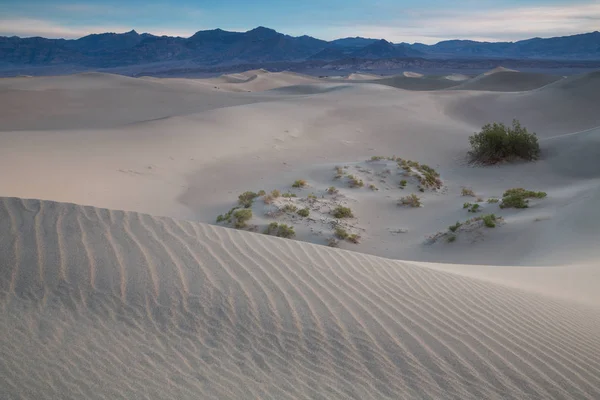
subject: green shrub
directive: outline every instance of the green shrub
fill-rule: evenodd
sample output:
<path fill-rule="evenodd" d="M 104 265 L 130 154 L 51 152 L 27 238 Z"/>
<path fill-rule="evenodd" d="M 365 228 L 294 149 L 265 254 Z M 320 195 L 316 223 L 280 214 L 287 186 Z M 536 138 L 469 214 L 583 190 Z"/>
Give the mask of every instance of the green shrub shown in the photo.
<path fill-rule="evenodd" d="M 455 225 L 451 225 L 449 228 L 450 231 L 452 232 L 456 232 L 462 225 L 463 224 L 457 221 Z"/>
<path fill-rule="evenodd" d="M 316 200 L 317 198 L 317 196 L 313 193 L 310 194 L 306 197 L 310 200 Z"/>
<path fill-rule="evenodd" d="M 500 208 L 528 208 L 529 199 L 534 198 L 543 198 L 548 195 L 544 192 L 537 192 L 526 190 L 522 188 L 515 188 L 507 190 L 503 195 L 502 202 L 500 205 Z"/>
<path fill-rule="evenodd" d="M 293 198 L 297 197 L 297 195 L 293 193 L 285 193 L 281 195 L 281 197 L 286 198 Z"/>
<path fill-rule="evenodd" d="M 372 156 L 370 160 L 371 161 L 378 161 L 382 160 L 387 158 L 383 156 Z"/>
<path fill-rule="evenodd" d="M 472 204 L 468 211 L 468 212 L 475 213 L 480 211 L 480 205 L 478 204 Z"/>
<path fill-rule="evenodd" d="M 352 175 L 348 175 L 350 187 L 353 188 L 359 187 L 363 187 L 364 186 L 364 182 L 360 179 Z"/>
<path fill-rule="evenodd" d="M 537 137 L 535 133 L 530 133 L 515 119 L 513 122 L 512 127 L 508 127 L 501 123 L 488 124 L 482 127 L 481 131 L 469 137 L 471 148 L 470 155 L 473 161 L 481 162 L 487 164 L 491 164 L 510 159 L 519 158 L 530 161 L 538 159 L 540 155 L 540 149 Z"/>
<path fill-rule="evenodd" d="M 471 207 L 472 205 L 473 204 L 469 202 L 465 202 L 463 205 L 463 209 L 467 209 Z"/>
<path fill-rule="evenodd" d="M 497 198 L 489 198 L 487 201 L 488 203 L 493 204 L 498 203 L 500 200 Z"/>
<path fill-rule="evenodd" d="M 447 236 L 446 240 L 448 243 L 452 243 L 456 241 L 457 237 L 455 234 L 451 234 Z"/>
<path fill-rule="evenodd" d="M 347 241 L 352 242 L 350 243 L 358 244 L 360 239 L 360 236 L 356 234 L 352 234 L 348 236 Z"/>
<path fill-rule="evenodd" d="M 297 211 L 297 214 L 303 217 L 308 217 L 310 213 L 309 209 L 308 208 L 304 208 Z"/>
<path fill-rule="evenodd" d="M 348 232 L 344 229 L 340 227 L 336 227 L 335 230 L 335 236 L 340 239 L 343 240 L 347 239 L 349 236 Z"/>
<path fill-rule="evenodd" d="M 266 234 L 272 235 L 277 233 L 278 225 L 278 223 L 276 222 L 271 222 L 267 227 L 264 232 Z"/>
<path fill-rule="evenodd" d="M 218 216 L 216 220 L 217 223 L 224 222 L 232 223 L 231 222 L 234 211 L 238 210 L 240 206 L 236 206 L 231 209 L 226 213 Z"/>
<path fill-rule="evenodd" d="M 472 189 L 463 187 L 461 191 L 461 195 L 464 196 L 477 197 Z"/>
<path fill-rule="evenodd" d="M 347 207 L 339 206 L 338 206 L 331 212 L 334 217 L 339 219 L 344 218 L 353 218 L 354 216 L 351 209 Z"/>
<path fill-rule="evenodd" d="M 250 209 L 244 208 L 246 209 L 240 209 L 236 210 L 233 214 L 234 220 L 235 218 L 234 226 L 239 229 L 247 227 L 247 223 L 252 217 L 252 212 Z"/>
<path fill-rule="evenodd" d="M 288 213 L 296 212 L 298 210 L 297 206 L 296 206 L 292 204 L 285 204 L 281 209 L 281 211 Z"/>
<path fill-rule="evenodd" d="M 265 234 L 274 235 L 278 237 L 285 238 L 291 238 L 295 236 L 294 228 L 285 224 L 279 224 L 275 222 L 271 222 L 267 227 L 264 232 Z"/>
<path fill-rule="evenodd" d="M 405 206 L 416 207 L 420 207 L 422 204 L 419 197 L 414 194 L 410 194 L 412 195 L 401 197 L 399 200 L 398 205 Z"/>
<path fill-rule="evenodd" d="M 238 203 L 244 207 L 249 209 L 252 205 L 253 201 L 256 197 L 259 197 L 259 194 L 251 191 L 246 191 L 238 196 Z"/>
<path fill-rule="evenodd" d="M 280 224 L 278 228 L 277 235 L 278 237 L 285 238 L 291 238 L 295 236 L 295 232 L 293 227 L 285 224 Z"/>
<path fill-rule="evenodd" d="M 369 186 L 369 190 L 370 189 L 374 191 L 380 190 L 373 184 L 370 184 Z"/>
<path fill-rule="evenodd" d="M 281 194 L 279 190 L 276 189 L 274 190 L 269 194 L 274 198 L 276 198 L 280 197 Z"/>
<path fill-rule="evenodd" d="M 259 196 L 263 196 L 267 193 L 263 190 L 260 190 L 257 194 Z"/>
<path fill-rule="evenodd" d="M 401 180 L 400 182 L 400 186 L 402 189 L 406 187 L 407 183 L 407 180 Z"/>
<path fill-rule="evenodd" d="M 296 180 L 292 185 L 292 187 L 297 188 L 302 188 L 306 186 L 307 186 L 307 181 L 302 179 L 298 180 Z"/>
<path fill-rule="evenodd" d="M 490 214 L 482 216 L 482 220 L 483 220 L 485 226 L 489 228 L 493 228 L 496 227 L 496 223 L 497 217 L 493 214 Z"/>
<path fill-rule="evenodd" d="M 328 188 L 327 191 L 330 194 L 337 194 L 339 192 L 338 189 L 337 189 L 333 186 L 332 186 Z"/>

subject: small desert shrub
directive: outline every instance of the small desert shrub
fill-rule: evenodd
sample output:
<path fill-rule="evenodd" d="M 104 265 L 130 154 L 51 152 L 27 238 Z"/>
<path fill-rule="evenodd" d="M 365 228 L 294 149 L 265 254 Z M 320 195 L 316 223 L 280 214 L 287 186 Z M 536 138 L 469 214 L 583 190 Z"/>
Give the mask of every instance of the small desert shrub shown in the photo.
<path fill-rule="evenodd" d="M 308 208 L 304 208 L 297 211 L 297 214 L 301 216 L 302 217 L 308 217 L 310 213 L 310 212 Z"/>
<path fill-rule="evenodd" d="M 216 220 L 217 223 L 226 222 L 230 223 L 234 212 L 235 211 L 240 208 L 237 206 L 231 209 L 226 213 L 218 216 Z"/>
<path fill-rule="evenodd" d="M 296 180 L 292 185 L 292 187 L 297 188 L 302 188 L 306 186 L 307 186 L 307 181 L 302 179 L 298 180 Z"/>
<path fill-rule="evenodd" d="M 335 167 L 336 173 L 334 179 L 340 179 L 344 174 L 343 168 L 341 166 L 337 166 Z"/>
<path fill-rule="evenodd" d="M 317 196 L 313 193 L 310 194 L 306 197 L 310 200 L 316 200 L 317 198 Z"/>
<path fill-rule="evenodd" d="M 274 200 L 273 196 L 269 194 L 270 195 L 265 195 L 263 198 L 264 203 L 267 204 L 271 204 Z"/>
<path fill-rule="evenodd" d="M 297 211 L 298 210 L 297 206 L 296 206 L 292 204 L 286 204 L 281 208 L 281 212 L 282 211 L 286 213 L 292 213 Z"/>
<path fill-rule="evenodd" d="M 297 195 L 293 193 L 285 193 L 281 195 L 281 197 L 286 198 L 293 198 L 297 197 Z"/>
<path fill-rule="evenodd" d="M 279 190 L 276 189 L 274 190 L 269 194 L 274 198 L 276 198 L 280 197 L 281 194 Z"/>
<path fill-rule="evenodd" d="M 407 180 L 401 180 L 400 182 L 400 186 L 402 189 L 406 187 L 407 183 Z"/>
<path fill-rule="evenodd" d="M 417 195 L 413 194 L 406 196 L 400 198 L 398 204 L 398 205 L 405 206 L 416 207 L 420 207 L 422 203 L 421 203 L 420 199 Z"/>
<path fill-rule="evenodd" d="M 257 194 L 259 196 L 263 196 L 267 193 L 263 190 L 260 190 Z"/>
<path fill-rule="evenodd" d="M 451 234 L 447 236 L 446 240 L 448 243 L 452 243 L 456 241 L 457 237 L 455 234 Z"/>
<path fill-rule="evenodd" d="M 360 236 L 356 234 L 352 234 L 348 236 L 347 241 L 352 242 L 350 243 L 358 244 L 360 239 Z"/>
<path fill-rule="evenodd" d="M 387 157 L 381 156 L 372 156 L 370 160 L 371 161 L 379 161 L 384 159 Z"/>
<path fill-rule="evenodd" d="M 339 206 L 338 206 L 331 212 L 334 217 L 339 219 L 344 218 L 353 218 L 354 216 L 351 209 L 347 207 Z"/>
<path fill-rule="evenodd" d="M 264 232 L 265 234 L 274 235 L 278 237 L 287 238 L 291 238 L 295 236 L 294 228 L 285 224 L 280 224 L 273 222 L 269 224 Z"/>
<path fill-rule="evenodd" d="M 278 237 L 285 238 L 291 238 L 295 236 L 295 233 L 294 228 L 285 224 L 280 224 L 278 228 L 277 235 Z"/>
<path fill-rule="evenodd" d="M 339 192 L 338 189 L 337 189 L 333 186 L 332 186 L 327 189 L 327 193 L 332 194 L 337 194 Z"/>
<path fill-rule="evenodd" d="M 508 190 L 503 194 L 502 203 L 500 204 L 500 208 L 528 208 L 529 198 L 543 198 L 548 195 L 544 192 L 537 192 L 526 190 L 522 188 L 514 188 Z"/>
<path fill-rule="evenodd" d="M 473 161 L 491 164 L 516 158 L 520 158 L 529 161 L 538 159 L 540 155 L 540 149 L 537 137 L 535 133 L 530 133 L 515 119 L 513 122 L 512 127 L 508 127 L 501 123 L 488 124 L 482 127 L 481 131 L 469 137 L 471 148 L 470 155 Z"/>
<path fill-rule="evenodd" d="M 339 239 L 344 240 L 348 238 L 349 236 L 348 232 L 344 229 L 340 227 L 336 227 L 335 230 L 335 236 Z"/>
<path fill-rule="evenodd" d="M 327 241 L 327 246 L 330 247 L 336 248 L 339 247 L 339 241 L 337 239 L 333 238 L 329 238 Z"/>
<path fill-rule="evenodd" d="M 256 197 L 259 197 L 259 194 L 251 191 L 246 191 L 238 196 L 238 203 L 244 207 L 249 209 L 252 205 L 253 201 Z"/>
<path fill-rule="evenodd" d="M 465 202 L 463 205 L 463 209 L 467 209 L 471 207 L 473 204 L 469 202 Z"/>
<path fill-rule="evenodd" d="M 351 188 L 362 187 L 364 186 L 364 182 L 360 179 L 352 175 L 348 175 L 349 183 Z"/>
<path fill-rule="evenodd" d="M 500 200 L 497 198 L 489 198 L 487 201 L 488 203 L 493 204 L 498 203 Z"/>
<path fill-rule="evenodd" d="M 497 217 L 493 214 L 490 214 L 482 216 L 482 220 L 483 220 L 485 226 L 489 228 L 493 228 L 496 227 L 496 223 Z"/>
<path fill-rule="evenodd" d="M 456 222 L 456 224 L 450 226 L 449 229 L 452 232 L 456 232 L 462 225 L 462 223 L 458 222 Z"/>
<path fill-rule="evenodd" d="M 463 187 L 461 191 L 461 195 L 464 196 L 477 197 L 472 189 Z"/>
<path fill-rule="evenodd" d="M 480 210 L 480 205 L 478 204 L 472 204 L 470 208 L 469 207 L 468 212 L 475 213 L 479 212 Z"/>
<path fill-rule="evenodd" d="M 370 189 L 374 191 L 380 190 L 373 184 L 370 184 L 369 186 L 369 190 Z"/>
<path fill-rule="evenodd" d="M 239 229 L 247 227 L 247 223 L 252 217 L 252 212 L 251 210 L 246 208 L 247 209 L 242 209 L 236 210 L 233 214 L 234 220 L 235 218 L 234 226 Z"/>
<path fill-rule="evenodd" d="M 269 224 L 263 233 L 271 235 L 276 234 L 278 228 L 278 224 L 277 222 L 273 222 Z"/>

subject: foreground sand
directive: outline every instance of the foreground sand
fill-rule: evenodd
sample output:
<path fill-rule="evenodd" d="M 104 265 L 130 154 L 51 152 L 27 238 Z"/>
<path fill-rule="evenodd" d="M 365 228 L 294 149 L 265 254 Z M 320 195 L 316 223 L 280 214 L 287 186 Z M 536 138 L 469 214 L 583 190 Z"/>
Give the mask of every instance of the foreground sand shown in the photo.
<path fill-rule="evenodd" d="M 160 398 L 187 399 L 197 398 L 424 399 L 594 399 L 600 396 L 600 310 L 519 289 L 400 262 L 303 243 L 166 218 L 58 203 L 4 198 L 0 204 L 0 230 L 12 234 L 0 236 L 1 275 L 0 326 L 0 383 L 7 398 Z"/>
<path fill-rule="evenodd" d="M 479 76 L 421 77 L 414 73 L 387 78 L 359 74 L 337 81 L 259 70 L 207 80 L 131 78 L 102 74 L 0 80 L 0 232 L 0 397 L 36 399 L 292 398 L 329 399 L 600 399 L 600 250 L 600 171 L 599 73 L 563 78 L 498 69 Z M 357 214 L 347 225 L 362 236 L 359 244 L 340 242 L 340 250 L 314 244 L 324 244 L 328 228 L 297 218 L 286 220 L 296 228 L 298 241 L 214 226 L 216 216 L 235 206 L 240 192 L 263 189 L 294 193 L 299 205 L 315 193 L 319 202 L 339 201 Z M 467 137 L 487 122 L 516 118 L 539 135 L 543 157 L 538 162 L 478 168 L 466 164 Z M 501 215 L 504 223 L 473 238 L 462 236 L 454 243 L 427 243 L 427 237 L 471 216 L 463 207 L 462 187 L 470 187 L 484 200 L 519 186 L 549 193 L 526 210 L 503 210 L 482 200 L 483 210 Z M 441 173 L 443 188 L 420 193 L 412 182 L 404 189 L 397 187 L 401 176 L 393 161 L 367 161 L 373 156 L 394 156 L 429 164 Z M 422 196 L 423 208 L 398 208 L 398 196 L 414 192 Z M 350 188 L 347 177 L 334 178 L 337 165 L 365 180 L 365 188 Z M 261 229 L 269 223 L 264 202 L 255 201 L 253 223 Z M 307 179 L 307 188 L 291 188 L 295 179 Z M 324 194 L 334 184 L 339 190 L 339 198 Z M 310 210 L 322 220 L 329 214 Z"/>

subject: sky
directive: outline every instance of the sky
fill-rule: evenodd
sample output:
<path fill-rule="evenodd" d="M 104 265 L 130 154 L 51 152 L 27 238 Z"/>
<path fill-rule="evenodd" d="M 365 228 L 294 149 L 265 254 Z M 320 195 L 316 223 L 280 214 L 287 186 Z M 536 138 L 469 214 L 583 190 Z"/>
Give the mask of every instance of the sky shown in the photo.
<path fill-rule="evenodd" d="M 51 38 L 78 38 L 91 33 L 136 31 L 164 35 L 188 37 L 197 31 L 218 28 L 235 31 L 246 31 L 261 25 L 292 36 L 308 35 L 326 40 L 357 36 L 386 39 L 393 42 L 417 42 L 430 44 L 449 39 L 465 39 L 485 41 L 512 41 L 536 37 L 551 37 L 590 32 L 600 29 L 600 0 L 346 0 L 72 0 L 0 0 L 0 36 L 41 36 Z"/>

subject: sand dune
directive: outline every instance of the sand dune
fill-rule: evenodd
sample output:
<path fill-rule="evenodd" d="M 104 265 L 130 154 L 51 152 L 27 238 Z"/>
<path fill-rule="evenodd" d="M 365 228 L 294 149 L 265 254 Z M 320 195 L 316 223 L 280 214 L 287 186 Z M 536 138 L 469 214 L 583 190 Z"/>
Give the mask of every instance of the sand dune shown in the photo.
<path fill-rule="evenodd" d="M 385 259 L 200 224 L 68 204 L 4 198 L 0 204 L 0 229 L 0 247 L 2 296 L 0 302 L 0 383 L 7 398 L 279 398 L 376 399 L 420 398 L 471 399 L 491 398 L 595 399 L 600 395 L 600 310 L 464 276 Z"/>
<path fill-rule="evenodd" d="M 382 76 L 374 74 L 362 73 L 352 73 L 347 76 L 346 79 L 351 80 L 369 80 L 380 79 L 383 77 Z"/>
<path fill-rule="evenodd" d="M 598 92 L 600 94 L 600 72 L 593 72 L 558 80 L 538 89 L 520 93 L 493 94 L 473 92 L 450 105 L 450 112 L 456 114 L 461 120 L 470 122 L 476 125 L 480 125 L 491 120 L 503 120 L 509 122 L 514 118 L 518 118 L 523 124 L 533 128 L 542 136 L 553 136 L 585 130 L 600 126 L 600 115 L 597 111 Z"/>
<path fill-rule="evenodd" d="M 456 86 L 458 83 L 454 81 L 443 78 L 445 77 L 431 76 L 424 76 L 417 79 L 413 76 L 410 77 L 404 74 L 398 75 L 375 80 L 372 82 L 405 90 L 424 91 L 429 91 L 447 89 Z"/>
<path fill-rule="evenodd" d="M 499 71 L 489 72 L 467 81 L 454 89 L 488 91 L 513 92 L 527 91 L 539 88 L 550 84 L 564 78 L 560 76 L 556 76 L 538 73 L 527 73 L 509 70 L 497 70 Z"/>
<path fill-rule="evenodd" d="M 466 81 L 445 76 L 416 78 L 401 76 L 367 80 L 326 81 L 300 75 L 257 70 L 210 79 L 137 79 L 97 73 L 62 77 L 0 79 L 0 230 L 0 397 L 31 399 L 198 399 L 600 399 L 600 303 L 599 280 L 600 203 L 600 72 L 561 79 L 501 70 Z M 477 167 L 467 164 L 468 136 L 488 122 L 510 122 L 514 117 L 538 134 L 543 156 L 536 162 Z M 300 218 L 295 211 L 278 218 L 296 229 L 298 241 L 216 226 L 216 216 L 238 205 L 239 193 L 262 190 L 289 194 L 276 202 L 310 207 L 310 217 Z M 463 203 L 472 201 L 502 219 L 494 229 L 474 229 L 450 243 L 430 239 L 453 223 L 471 218 Z M 491 200 L 513 186 L 548 192 L 545 198 L 532 200 L 528 209 L 502 209 Z M 420 190 L 413 170 L 405 175 L 397 157 L 429 165 L 439 171 L 440 187 Z M 264 196 L 249 206 L 254 213 L 248 228 L 263 231 L 274 218 Z M 361 237 L 356 241 L 340 240 L 338 249 L 326 247 L 334 228 L 342 226 Z M 354 214 L 347 222 L 331 224 L 333 205 L 350 206 Z M 398 207 L 399 196 L 418 193 L 423 207 Z M 462 187 L 472 188 L 474 197 L 463 197 Z M 294 180 L 305 180 L 304 187 L 293 187 Z"/>

